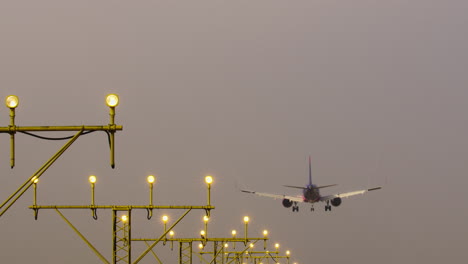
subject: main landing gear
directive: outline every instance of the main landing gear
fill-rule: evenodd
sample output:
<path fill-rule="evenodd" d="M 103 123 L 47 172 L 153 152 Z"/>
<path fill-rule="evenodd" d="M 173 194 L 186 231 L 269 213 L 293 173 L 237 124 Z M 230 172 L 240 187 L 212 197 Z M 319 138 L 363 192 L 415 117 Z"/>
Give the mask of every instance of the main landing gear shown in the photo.
<path fill-rule="evenodd" d="M 294 205 L 292 207 L 292 211 L 294 212 L 298 212 L 299 210 L 299 205 L 298 207 L 297 202 L 294 202 Z"/>
<path fill-rule="evenodd" d="M 332 206 L 328 204 L 331 202 L 327 201 L 327 205 L 325 207 L 325 211 L 331 211 L 332 207 Z"/>

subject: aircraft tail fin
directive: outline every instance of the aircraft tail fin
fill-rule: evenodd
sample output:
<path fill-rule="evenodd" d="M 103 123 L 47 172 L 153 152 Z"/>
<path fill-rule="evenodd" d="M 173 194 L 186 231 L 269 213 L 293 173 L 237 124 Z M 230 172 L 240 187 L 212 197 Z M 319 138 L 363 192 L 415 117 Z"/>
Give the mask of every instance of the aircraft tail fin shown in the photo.
<path fill-rule="evenodd" d="M 312 186 L 312 179 L 311 164 L 311 157 L 309 154 L 309 186 Z"/>

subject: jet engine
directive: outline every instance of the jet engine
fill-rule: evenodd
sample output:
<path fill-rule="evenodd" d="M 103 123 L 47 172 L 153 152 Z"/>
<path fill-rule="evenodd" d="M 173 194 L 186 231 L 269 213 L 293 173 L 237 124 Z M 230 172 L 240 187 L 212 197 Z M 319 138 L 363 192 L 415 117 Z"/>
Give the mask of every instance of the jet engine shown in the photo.
<path fill-rule="evenodd" d="M 337 197 L 331 200 L 331 204 L 336 207 L 337 207 L 342 203 L 342 199 L 339 197 Z"/>
<path fill-rule="evenodd" d="M 287 199 L 283 199 L 282 202 L 283 206 L 287 208 L 290 208 L 292 206 L 293 202 L 291 200 Z"/>

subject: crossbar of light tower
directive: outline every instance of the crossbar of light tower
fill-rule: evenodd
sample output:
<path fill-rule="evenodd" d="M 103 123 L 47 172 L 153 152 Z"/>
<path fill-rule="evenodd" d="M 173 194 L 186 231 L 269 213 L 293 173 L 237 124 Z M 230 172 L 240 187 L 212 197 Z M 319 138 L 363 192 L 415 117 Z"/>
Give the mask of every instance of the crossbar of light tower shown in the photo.
<path fill-rule="evenodd" d="M 110 146 L 110 163 L 112 168 L 115 168 L 114 149 L 114 145 L 115 141 L 114 136 L 115 132 L 123 129 L 121 125 L 115 125 L 115 108 L 119 103 L 119 97 L 115 94 L 109 94 L 106 98 L 106 103 L 110 110 L 110 121 L 108 125 L 96 126 L 89 126 L 85 125 L 77 126 L 17 126 L 15 122 L 15 109 L 19 106 L 19 101 L 18 97 L 14 95 L 10 95 L 6 97 L 5 102 L 6 106 L 10 109 L 10 124 L 6 127 L 0 127 L 0 133 L 6 133 L 10 134 L 10 165 L 12 169 L 15 165 L 15 134 L 19 132 L 45 139 L 52 139 L 32 134 L 29 132 L 48 131 L 77 131 L 77 133 L 73 136 L 62 138 L 59 139 L 69 139 L 69 141 L 55 154 L 40 168 L 30 177 L 14 192 L 0 205 L 0 217 L 34 184 L 34 180 L 39 179 L 52 164 L 75 142 L 77 138 L 84 134 L 96 131 L 104 131 L 108 133 Z"/>

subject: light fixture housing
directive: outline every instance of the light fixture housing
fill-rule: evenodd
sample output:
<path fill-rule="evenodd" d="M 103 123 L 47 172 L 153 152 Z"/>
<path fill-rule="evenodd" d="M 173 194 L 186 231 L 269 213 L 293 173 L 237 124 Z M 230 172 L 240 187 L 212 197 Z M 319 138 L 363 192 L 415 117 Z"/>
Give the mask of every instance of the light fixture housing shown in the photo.
<path fill-rule="evenodd" d="M 16 108 L 19 104 L 19 98 L 15 95 L 10 95 L 6 97 L 5 102 L 6 106 L 11 109 L 12 109 Z"/>
<path fill-rule="evenodd" d="M 119 96 L 116 94 L 110 94 L 106 96 L 106 102 L 107 106 L 111 107 L 115 107 L 118 106 L 119 102 Z"/>
<path fill-rule="evenodd" d="M 89 182 L 92 184 L 96 183 L 97 179 L 96 176 L 92 175 L 90 176 L 89 177 Z"/>
<path fill-rule="evenodd" d="M 147 178 L 147 182 L 151 184 L 153 184 L 155 181 L 155 177 L 153 175 L 149 175 Z"/>
<path fill-rule="evenodd" d="M 213 177 L 209 175 L 208 174 L 205 178 L 205 182 L 209 185 L 212 184 L 213 180 Z"/>

